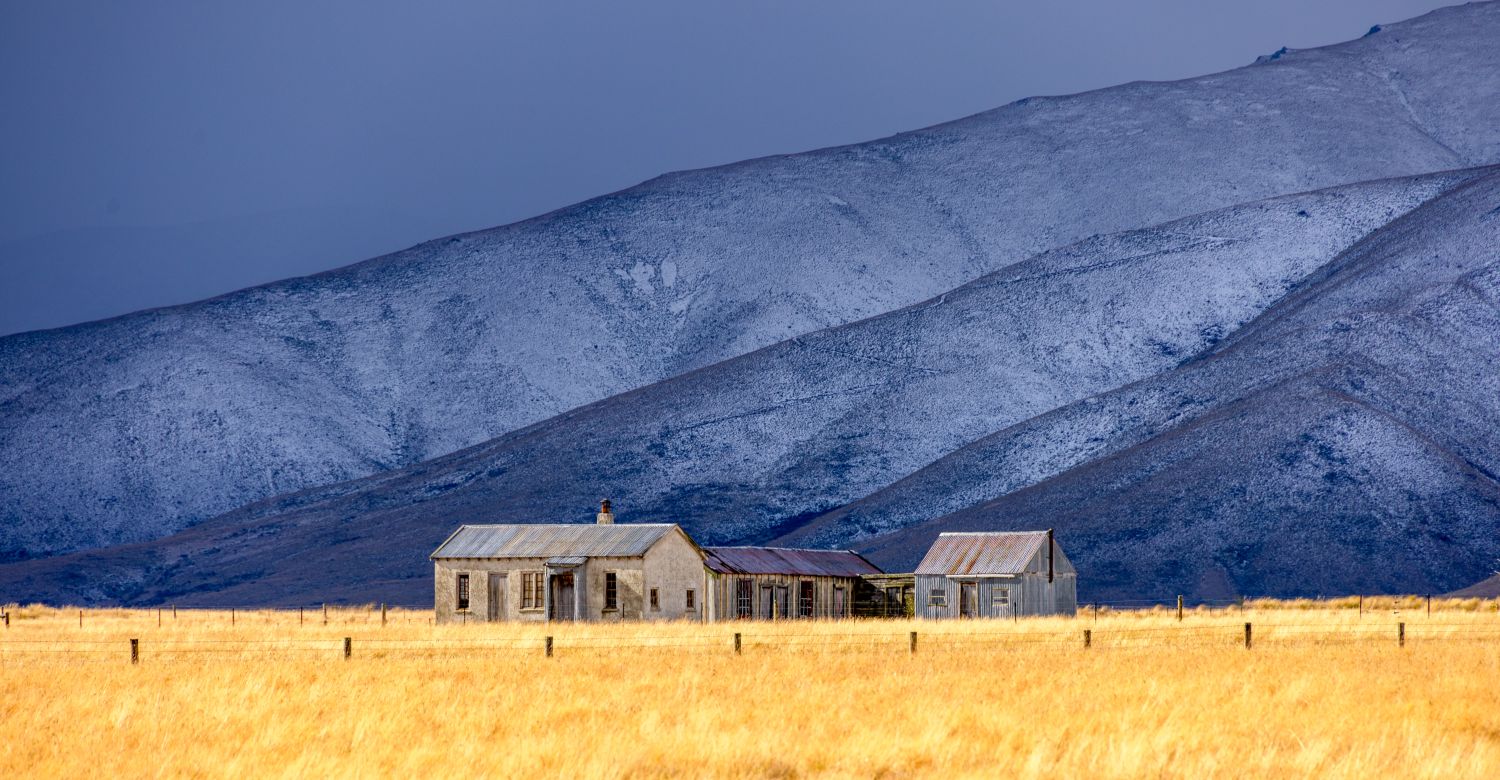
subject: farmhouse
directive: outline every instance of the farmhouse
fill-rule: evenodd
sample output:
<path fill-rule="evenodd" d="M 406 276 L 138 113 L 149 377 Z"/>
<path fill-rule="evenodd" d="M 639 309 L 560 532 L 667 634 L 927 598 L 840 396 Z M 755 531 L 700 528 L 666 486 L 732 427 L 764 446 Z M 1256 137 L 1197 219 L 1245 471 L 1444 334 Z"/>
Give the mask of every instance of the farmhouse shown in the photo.
<path fill-rule="evenodd" d="M 855 594 L 863 576 L 880 574 L 881 570 L 853 551 L 814 550 L 759 547 L 709 547 L 704 550 L 713 613 L 726 619 L 843 618 L 852 615 Z"/>
<path fill-rule="evenodd" d="M 432 555 L 435 580 L 435 616 L 437 623 L 504 621 L 710 620 L 702 605 L 708 583 L 703 551 L 675 524 L 613 524 L 613 515 L 606 500 L 595 524 L 462 525 Z"/>
<path fill-rule="evenodd" d="M 1057 614 L 1072 615 L 1076 612 L 1076 570 L 1057 546 L 1052 530 L 1027 532 L 941 533 L 916 569 L 916 615 L 928 618 L 1008 617 Z"/>
<path fill-rule="evenodd" d="M 1055 543 L 1052 532 L 942 533 L 913 574 L 887 574 L 856 552 L 765 547 L 701 547 L 677 524 L 615 524 L 609 501 L 604 501 L 595 524 L 462 525 L 433 552 L 436 622 L 683 620 L 765 620 L 862 617 L 1012 617 L 1076 612 L 1076 571 Z"/>

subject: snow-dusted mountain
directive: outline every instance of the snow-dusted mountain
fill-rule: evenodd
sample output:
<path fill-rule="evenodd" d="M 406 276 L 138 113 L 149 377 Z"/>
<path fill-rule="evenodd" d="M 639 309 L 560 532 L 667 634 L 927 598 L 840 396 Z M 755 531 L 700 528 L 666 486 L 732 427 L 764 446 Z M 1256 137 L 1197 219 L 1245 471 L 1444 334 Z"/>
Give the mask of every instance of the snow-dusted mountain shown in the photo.
<path fill-rule="evenodd" d="M 161 541 L 0 568 L 0 591 L 135 601 L 293 602 L 373 593 L 415 601 L 431 594 L 426 551 L 459 522 L 585 519 L 594 497 L 616 497 L 622 521 L 671 518 L 708 543 L 769 540 L 857 547 L 896 569 L 913 566 L 938 528 L 1057 526 L 1092 595 L 1344 592 L 1353 588 L 1450 590 L 1481 578 L 1500 550 L 1500 438 L 1500 370 L 1494 334 L 1500 331 L 1500 167 L 1358 184 L 1252 203 L 1048 251 L 910 308 L 798 338 L 585 407 L 470 449 L 394 472 L 276 499 L 213 519 Z"/>
<path fill-rule="evenodd" d="M 1443 593 L 1480 581 L 1500 566 L 1500 172 L 1461 185 L 1382 228 L 1329 263 L 1294 292 L 1203 356 L 1140 382 L 1072 404 L 987 437 L 850 506 L 818 519 L 793 535 L 801 543 L 849 539 L 850 529 L 906 525 L 901 531 L 860 545 L 878 562 L 912 561 L 940 530 L 1053 526 L 1069 540 L 1069 555 L 1089 570 L 1094 594 L 1164 597 L 1180 592 L 1220 598 L 1240 593 L 1309 595 L 1357 592 Z M 975 504 L 920 524 L 918 511 L 960 491 Z"/>
<path fill-rule="evenodd" d="M 516 225 L 442 240 L 335 272 L 248 290 L 200 303 L 0 340 L 0 554 L 13 559 L 160 537 L 198 520 L 267 496 L 410 466 L 608 397 L 794 337 L 892 310 L 1074 241 L 1286 193 L 1500 162 L 1500 5 L 1479 4 L 1437 11 L 1339 46 L 1288 53 L 1264 64 L 1181 82 L 1132 84 L 1070 97 L 1031 99 L 950 124 L 870 143 L 674 175 Z M 1045 383 L 1079 375 L 1091 389 L 1156 370 L 1222 336 L 1186 314 L 1179 320 L 1133 320 L 1121 339 L 1058 344 L 1067 367 L 1053 379 L 989 372 L 996 387 L 933 386 L 936 397 L 976 406 L 967 393 L 1004 392 L 1017 398 L 1014 414 L 1039 414 L 1074 397 Z M 1268 303 L 1287 280 L 1248 275 L 1209 295 L 1226 313 L 1200 319 L 1222 328 Z M 848 455 L 836 439 L 819 443 L 818 454 L 862 477 L 920 465 L 925 454 L 894 455 L 885 472 Z M 713 509 L 716 495 L 685 464 L 678 475 L 683 508 Z M 948 429 L 920 451 L 953 446 L 1009 415 Z M 790 518 L 744 517 L 743 539 L 770 532 Z M 1115 346 L 1159 326 L 1160 353 Z M 768 507 L 802 506 L 785 498 L 811 486 L 793 482 L 772 491 Z M 1162 251 L 1212 251 L 1216 238 L 1186 237 Z M 1077 311 L 1083 322 L 1108 325 L 1110 312 Z M 506 499 L 517 506 L 558 506 L 527 497 L 540 489 Z M 1349 236 L 1329 227 L 1318 252 Z M 823 510 L 853 494 L 847 490 L 808 509 Z M 753 464 L 765 456 L 753 448 L 734 456 Z M 747 383 L 802 382 L 746 375 Z M 947 400 L 920 407 L 939 417 Z M 558 421 L 510 437 L 533 437 Z M 901 358 L 920 369 L 920 354 Z"/>

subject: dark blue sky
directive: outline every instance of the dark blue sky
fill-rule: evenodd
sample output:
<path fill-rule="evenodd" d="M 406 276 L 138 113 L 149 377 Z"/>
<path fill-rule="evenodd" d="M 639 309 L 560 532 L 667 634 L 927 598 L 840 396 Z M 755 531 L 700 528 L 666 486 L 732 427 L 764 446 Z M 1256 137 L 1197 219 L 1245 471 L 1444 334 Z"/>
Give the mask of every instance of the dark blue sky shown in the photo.
<path fill-rule="evenodd" d="M 8 2 L 0 10 L 0 334 L 60 325 L 204 297 L 264 281 L 331 268 L 441 235 L 511 222 L 671 171 L 879 137 L 979 112 L 1028 95 L 1070 93 L 1138 79 L 1174 79 L 1235 67 L 1282 46 L 1309 47 L 1358 37 L 1372 25 L 1414 16 L 1445 3 L 1410 0 L 1266 0 L 1243 2 L 1082 0 L 1044 3 L 847 0 L 808 2 L 601 2 L 405 3 L 345 0 L 341 2 Z"/>

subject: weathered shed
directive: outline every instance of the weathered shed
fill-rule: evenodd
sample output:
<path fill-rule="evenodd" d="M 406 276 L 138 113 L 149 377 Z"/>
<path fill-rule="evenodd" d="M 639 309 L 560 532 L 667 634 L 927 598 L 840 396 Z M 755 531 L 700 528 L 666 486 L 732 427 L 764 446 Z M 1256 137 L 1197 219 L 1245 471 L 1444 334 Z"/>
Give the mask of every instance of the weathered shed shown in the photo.
<path fill-rule="evenodd" d="M 1057 545 L 1052 530 L 1043 531 L 940 534 L 916 570 L 916 615 L 929 618 L 972 617 L 1009 617 L 1076 613 L 1077 572 Z"/>
<path fill-rule="evenodd" d="M 758 547 L 709 547 L 704 550 L 713 613 L 722 619 L 840 618 L 852 616 L 855 591 L 864 575 L 880 574 L 880 569 L 853 551 L 816 550 Z"/>
<path fill-rule="evenodd" d="M 440 623 L 479 621 L 589 621 L 673 619 L 713 620 L 702 602 L 707 586 L 702 550 L 675 524 L 615 524 L 606 501 L 596 524 L 463 525 L 433 552 L 436 621 Z"/>
<path fill-rule="evenodd" d="M 909 573 L 883 573 L 862 576 L 856 587 L 853 612 L 856 617 L 885 618 L 908 618 L 914 616 L 915 598 L 915 576 Z"/>

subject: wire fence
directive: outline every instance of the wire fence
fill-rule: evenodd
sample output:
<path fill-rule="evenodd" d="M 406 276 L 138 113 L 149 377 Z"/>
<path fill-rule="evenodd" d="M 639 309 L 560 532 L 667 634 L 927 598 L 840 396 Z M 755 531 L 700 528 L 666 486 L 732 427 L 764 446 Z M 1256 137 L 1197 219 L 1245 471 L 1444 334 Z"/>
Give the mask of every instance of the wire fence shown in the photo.
<path fill-rule="evenodd" d="M 393 638 L 374 636 L 319 638 L 156 638 L 100 639 L 0 638 L 0 665 L 51 663 L 138 664 L 181 661 L 325 659 L 347 661 L 422 658 L 492 657 L 497 654 L 551 658 L 572 654 L 630 651 L 730 654 L 865 652 L 913 655 L 971 650 L 994 652 L 1033 650 L 1088 652 L 1135 649 L 1207 647 L 1255 649 L 1353 644 L 1404 648 L 1433 643 L 1476 642 L 1500 645 L 1500 624 L 1424 622 L 1353 625 L 1273 622 L 1159 627 L 1123 627 L 1011 631 L 957 631 L 861 632 L 758 633 L 748 631 L 656 636 L 572 635 L 513 637 Z"/>

